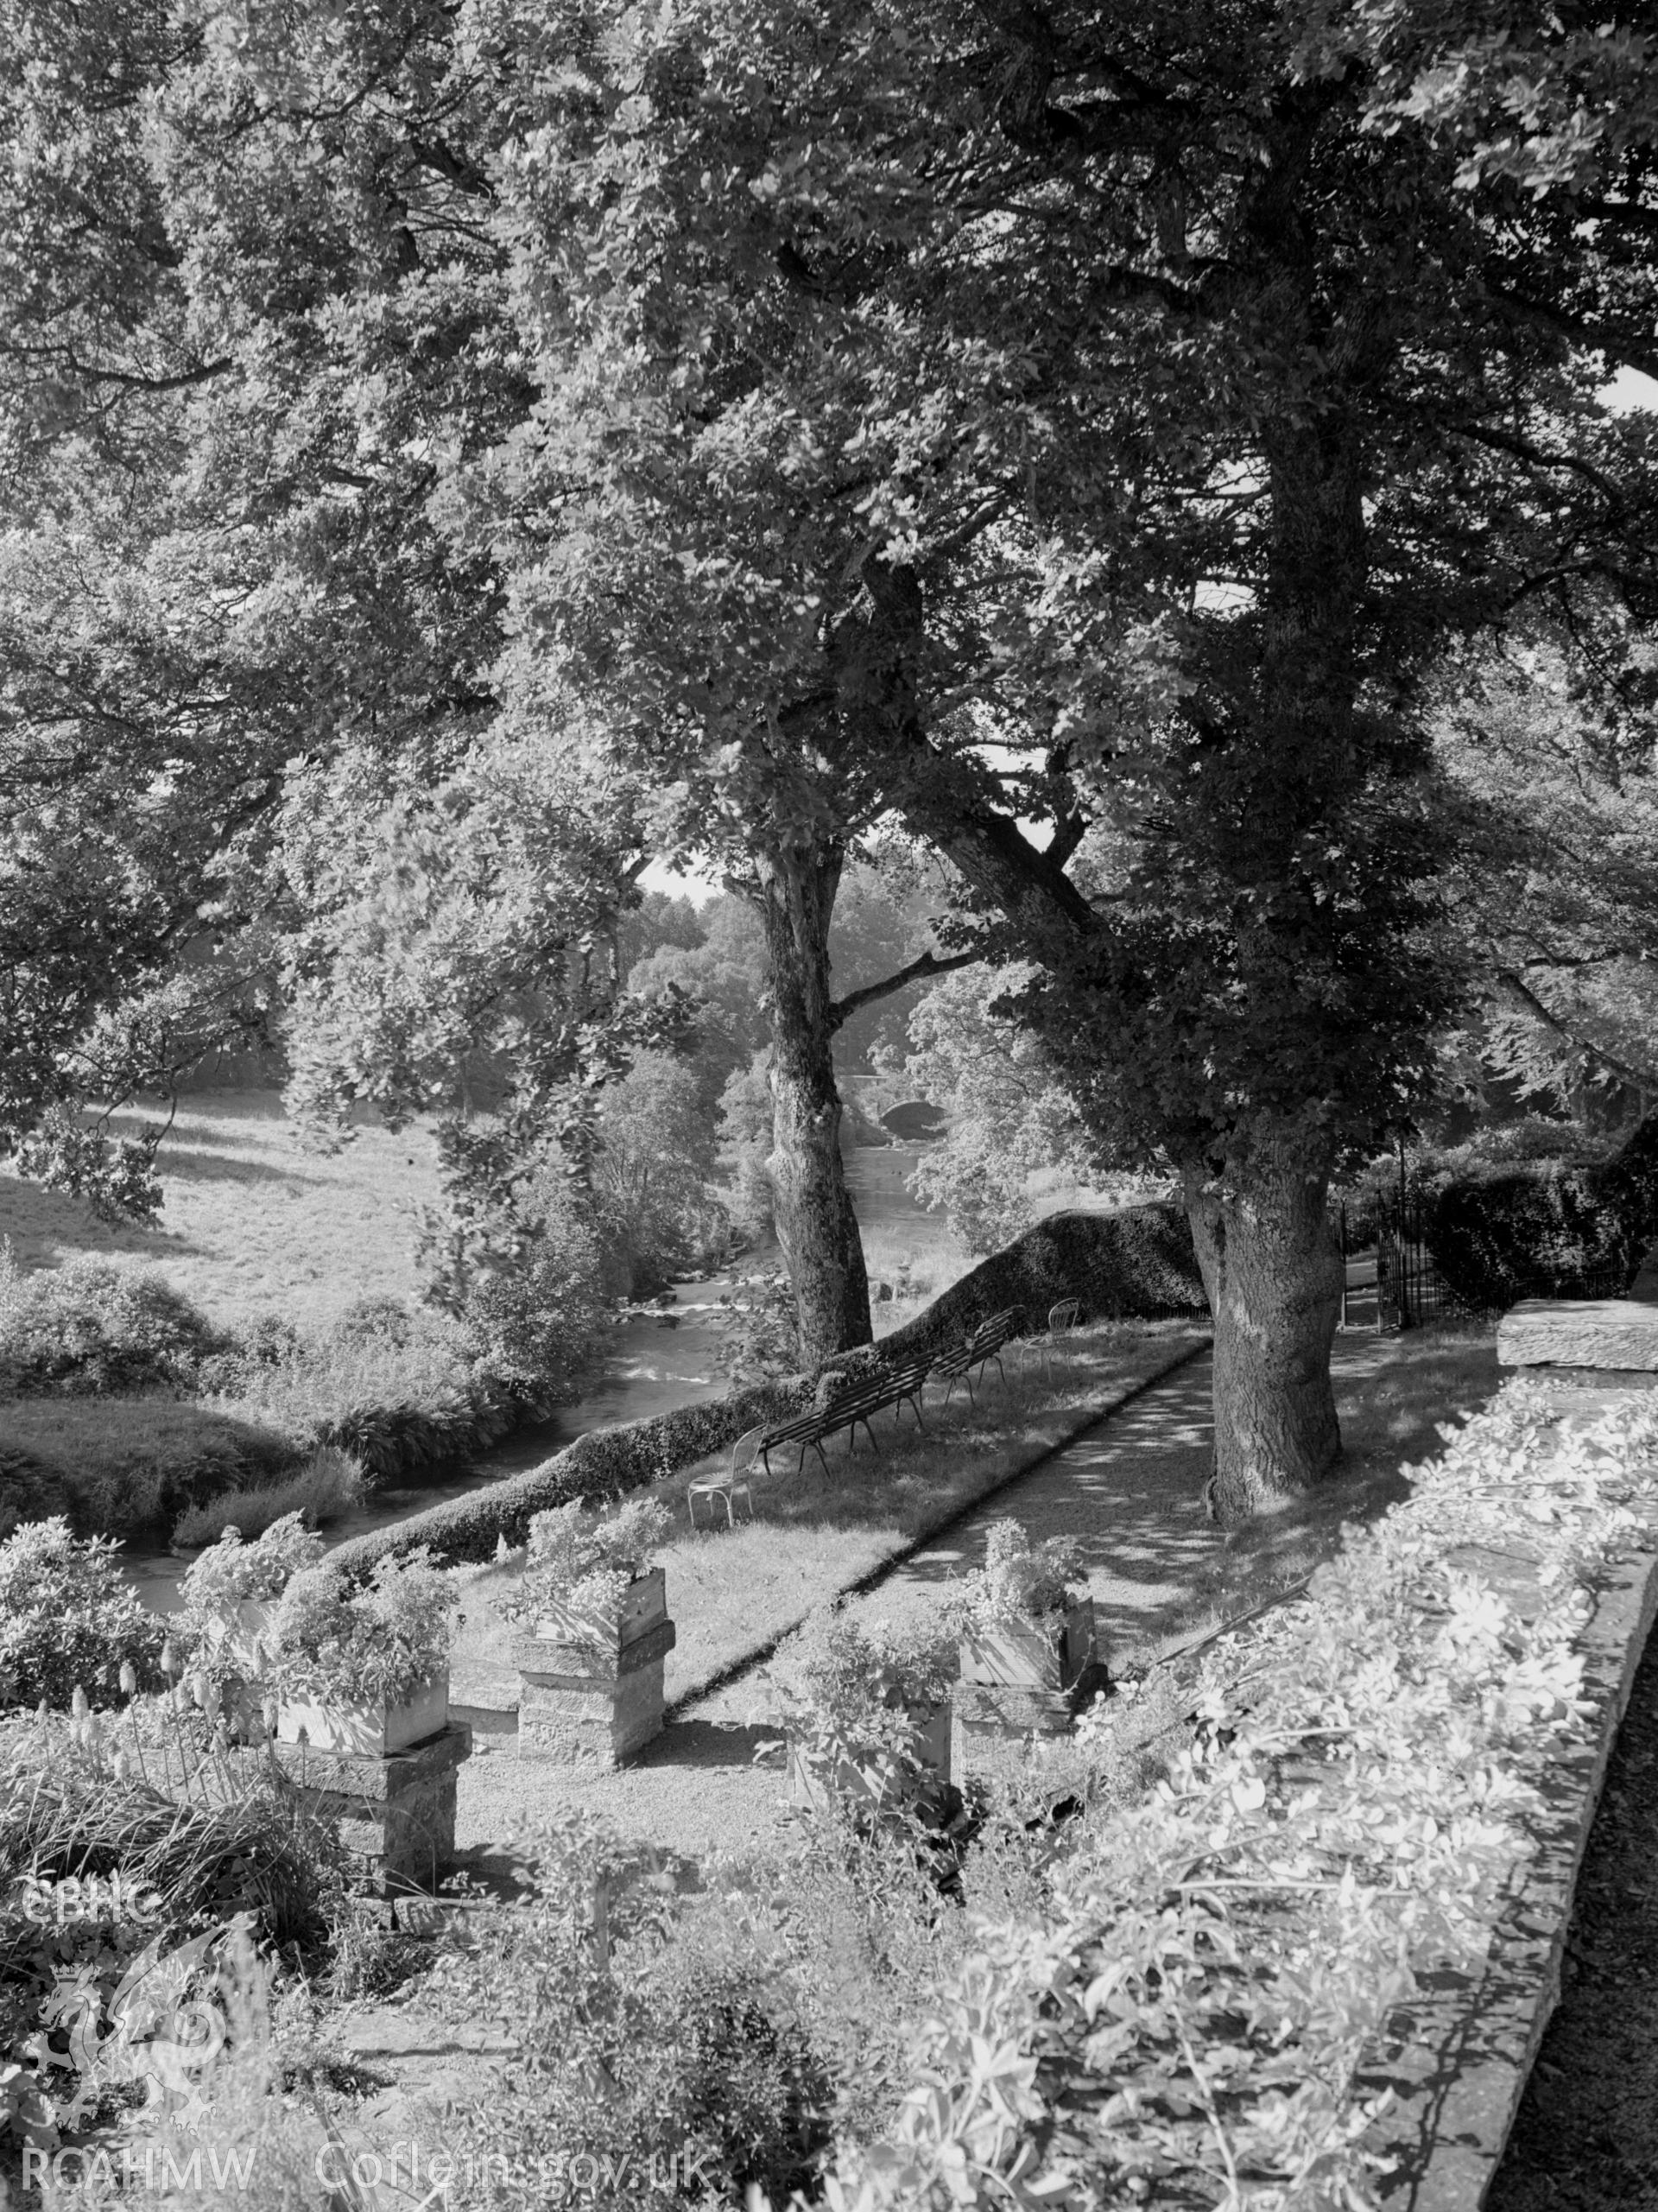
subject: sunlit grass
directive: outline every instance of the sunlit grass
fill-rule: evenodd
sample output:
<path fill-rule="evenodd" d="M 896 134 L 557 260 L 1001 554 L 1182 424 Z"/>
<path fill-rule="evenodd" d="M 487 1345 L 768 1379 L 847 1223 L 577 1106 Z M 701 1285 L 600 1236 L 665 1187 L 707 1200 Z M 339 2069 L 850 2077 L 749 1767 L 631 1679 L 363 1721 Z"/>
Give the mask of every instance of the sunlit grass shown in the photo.
<path fill-rule="evenodd" d="M 273 1090 L 199 1094 L 184 1100 L 159 1157 L 164 1200 L 161 1226 L 155 1232 L 101 1226 L 77 1201 L 0 1175 L 0 1236 L 9 1237 L 20 1266 L 54 1265 L 79 1253 L 124 1256 L 160 1265 L 171 1283 L 221 1325 L 244 1321 L 275 1310 L 312 1323 L 326 1321 L 366 1296 L 412 1297 L 417 1286 L 413 1260 L 414 1208 L 437 1195 L 435 1158 L 430 1138 L 417 1127 L 395 1136 L 377 1125 L 361 1125 L 340 1150 L 332 1154 L 308 1147 Z M 150 1115 L 136 1109 L 113 1117 L 111 1133 L 130 1134 Z"/>

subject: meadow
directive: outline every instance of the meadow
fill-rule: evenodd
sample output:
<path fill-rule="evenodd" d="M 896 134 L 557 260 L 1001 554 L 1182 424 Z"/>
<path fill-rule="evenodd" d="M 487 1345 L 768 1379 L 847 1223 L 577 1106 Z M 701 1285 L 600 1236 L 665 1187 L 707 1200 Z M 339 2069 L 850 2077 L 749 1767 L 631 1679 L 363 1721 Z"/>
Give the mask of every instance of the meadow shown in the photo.
<path fill-rule="evenodd" d="M 158 1157 L 165 1201 L 155 1230 L 105 1226 L 73 1200 L 0 1174 L 0 1232 L 21 1268 L 51 1266 L 82 1253 L 151 1264 L 220 1326 L 237 1327 L 274 1311 L 306 1326 L 323 1325 L 363 1299 L 412 1296 L 416 1210 L 437 1197 L 435 1154 L 429 1135 L 416 1125 L 396 1135 L 370 1122 L 353 1128 L 336 1150 L 323 1150 L 286 1115 L 275 1089 L 199 1093 L 184 1099 Z M 132 1135 L 150 1115 L 136 1108 L 111 1117 L 111 1135 Z"/>

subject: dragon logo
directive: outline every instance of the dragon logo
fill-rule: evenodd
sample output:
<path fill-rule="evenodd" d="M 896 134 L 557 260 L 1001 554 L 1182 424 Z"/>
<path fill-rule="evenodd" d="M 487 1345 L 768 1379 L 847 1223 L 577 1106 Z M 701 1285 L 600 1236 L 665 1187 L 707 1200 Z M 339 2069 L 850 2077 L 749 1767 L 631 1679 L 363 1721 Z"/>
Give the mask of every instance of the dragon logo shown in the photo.
<path fill-rule="evenodd" d="M 143 2082 L 146 2114 L 194 2132 L 206 2111 L 201 2082 L 227 2043 L 228 2022 L 210 1987 L 202 1993 L 187 1994 L 214 1948 L 249 1924 L 249 1915 L 237 1915 L 232 1922 L 163 1954 L 159 1939 L 139 1955 L 106 2002 L 88 1972 L 62 1969 L 41 2008 L 41 2025 L 24 2046 L 56 2129 L 77 2131 L 92 2117 L 106 2087 Z M 49 2038 L 55 2031 L 66 2040 L 67 2052 L 54 2049 Z"/>

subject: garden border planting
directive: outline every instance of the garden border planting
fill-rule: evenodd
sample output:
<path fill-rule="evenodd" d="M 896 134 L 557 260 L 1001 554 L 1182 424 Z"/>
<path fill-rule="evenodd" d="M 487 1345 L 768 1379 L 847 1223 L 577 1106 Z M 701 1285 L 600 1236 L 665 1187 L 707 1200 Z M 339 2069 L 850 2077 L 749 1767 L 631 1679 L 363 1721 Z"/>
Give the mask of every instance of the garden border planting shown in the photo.
<path fill-rule="evenodd" d="M 1167 2177 L 1186 2194 L 1429 2212 L 1474 2205 L 1499 2154 L 1544 2019 L 1582 1840 L 1658 1587 L 1658 1404 L 1649 1391 L 1585 1391 L 1512 1381 L 1414 1475 L 1413 1494 L 1314 1573 L 1307 1593 L 1212 1650 L 1190 1694 L 1192 1735 L 1151 1791 L 1081 1834 L 1041 1922 L 985 1929 L 931 2017 L 904 2100 L 881 2140 L 845 2145 L 826 2195 L 832 2211 L 1067 2200 L 1085 2183 L 1140 2199 Z M 1079 1724 L 1081 1735 L 1117 1733 L 1114 1701 Z"/>
<path fill-rule="evenodd" d="M 1584 1656 L 1583 1695 L 1592 1708 L 1589 1738 L 1559 1758 L 1541 1786 L 1547 1809 L 1531 1825 L 1536 1847 L 1492 1929 L 1490 1952 L 1478 1974 L 1445 1974 L 1408 2011 L 1408 2040 L 1399 2057 L 1379 2071 L 1399 2101 L 1372 2130 L 1366 2145 L 1399 2160 L 1400 2171 L 1379 2193 L 1389 2212 L 1470 2212 L 1480 2203 L 1499 2166 L 1530 2070 L 1560 1992 L 1560 1968 L 1573 1899 L 1613 1746 L 1658 1608 L 1658 1552 L 1610 1564 L 1579 1644 Z M 1517 1610 L 1541 1597 L 1534 1573 L 1507 1554 L 1491 1551 L 1481 1557 L 1479 1570 Z M 1562 1390 L 1561 1411 L 1568 1417 L 1608 1410 L 1628 1394 L 1623 1390 Z M 1658 1529 L 1658 1507 L 1647 1516 Z"/>

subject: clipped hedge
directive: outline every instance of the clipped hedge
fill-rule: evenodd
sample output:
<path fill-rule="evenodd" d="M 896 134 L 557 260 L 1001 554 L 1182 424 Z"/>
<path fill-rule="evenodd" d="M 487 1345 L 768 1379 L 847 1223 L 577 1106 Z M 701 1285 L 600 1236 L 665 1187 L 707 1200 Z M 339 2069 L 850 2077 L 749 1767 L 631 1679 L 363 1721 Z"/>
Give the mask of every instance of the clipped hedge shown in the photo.
<path fill-rule="evenodd" d="M 1621 1296 L 1632 1282 L 1644 1252 L 1658 1235 L 1658 1116 L 1641 1124 L 1620 1152 L 1609 1160 L 1559 1159 L 1510 1163 L 1459 1174 L 1425 1192 L 1425 1239 L 1440 1275 L 1461 1301 L 1478 1310 L 1502 1311 L 1525 1297 Z"/>
<path fill-rule="evenodd" d="M 956 1343 L 983 1317 L 1012 1304 L 1024 1308 L 1027 1328 L 1041 1328 L 1051 1303 L 1071 1295 L 1083 1297 L 1085 1318 L 1151 1318 L 1206 1309 L 1188 1228 L 1179 1208 L 1150 1205 L 1111 1214 L 1064 1213 L 1054 1215 L 952 1285 L 929 1309 L 878 1344 L 834 1356 L 833 1369 L 852 1379 Z M 582 1436 L 551 1459 L 474 1495 L 443 1504 L 339 1546 L 328 1562 L 356 1581 L 367 1577 L 379 1559 L 426 1543 L 446 1564 L 481 1562 L 494 1557 L 498 1542 L 523 1544 L 534 1513 L 579 1499 L 589 1505 L 611 1500 L 726 1446 L 750 1427 L 786 1418 L 811 1400 L 816 1379 L 801 1377 L 754 1385 L 740 1392 Z"/>
<path fill-rule="evenodd" d="M 447 1564 L 481 1562 L 492 1558 L 502 1538 L 513 1548 L 525 1543 L 533 1515 L 577 1499 L 593 1505 L 622 1496 L 730 1443 L 750 1427 L 784 1418 L 806 1403 L 810 1390 L 802 1378 L 754 1385 L 740 1394 L 681 1408 L 643 1420 L 586 1433 L 547 1461 L 477 1493 L 439 1505 L 387 1528 L 351 1540 L 331 1551 L 327 1563 L 356 1581 L 366 1579 L 379 1559 L 426 1544 Z"/>
<path fill-rule="evenodd" d="M 1022 1334 L 1041 1332 L 1052 1303 L 1071 1296 L 1083 1299 L 1083 1320 L 1170 1317 L 1208 1310 L 1188 1225 L 1181 1209 L 1172 1204 L 1153 1204 L 1108 1213 L 1065 1212 L 1054 1214 L 964 1276 L 914 1319 L 871 1347 L 837 1355 L 833 1366 L 853 1379 L 955 1345 L 983 1319 L 1009 1306 L 1022 1309 Z"/>

